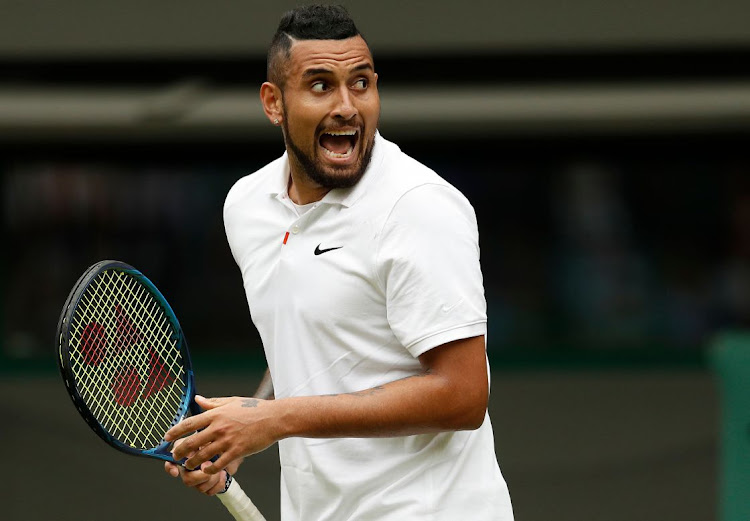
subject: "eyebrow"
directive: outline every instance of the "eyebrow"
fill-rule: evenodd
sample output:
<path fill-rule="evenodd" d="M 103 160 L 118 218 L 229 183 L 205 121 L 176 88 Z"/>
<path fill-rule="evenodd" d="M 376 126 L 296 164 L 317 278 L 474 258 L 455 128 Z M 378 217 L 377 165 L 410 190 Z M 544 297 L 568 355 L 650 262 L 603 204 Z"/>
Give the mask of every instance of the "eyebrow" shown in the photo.
<path fill-rule="evenodd" d="M 305 78 L 325 74 L 333 74 L 332 70 L 324 68 L 311 68 L 304 71 L 303 76 Z M 350 72 L 357 72 L 361 71 L 366 70 L 374 71 L 372 64 L 368 63 L 364 63 L 353 68 Z"/>
<path fill-rule="evenodd" d="M 358 72 L 364 70 L 369 70 L 374 72 L 374 70 L 372 64 L 368 63 L 364 63 L 352 69 L 352 72 Z"/>

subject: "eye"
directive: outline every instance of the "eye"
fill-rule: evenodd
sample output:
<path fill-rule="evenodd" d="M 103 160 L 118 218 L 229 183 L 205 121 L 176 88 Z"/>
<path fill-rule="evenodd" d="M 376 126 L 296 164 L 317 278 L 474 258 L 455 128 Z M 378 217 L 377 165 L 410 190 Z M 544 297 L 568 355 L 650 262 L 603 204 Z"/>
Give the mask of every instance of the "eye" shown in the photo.
<path fill-rule="evenodd" d="M 368 84 L 368 80 L 365 78 L 360 78 L 354 83 L 353 88 L 363 90 L 367 88 Z"/>
<path fill-rule="evenodd" d="M 325 92 L 328 88 L 327 84 L 321 81 L 319 81 L 312 84 L 311 89 L 314 92 Z"/>

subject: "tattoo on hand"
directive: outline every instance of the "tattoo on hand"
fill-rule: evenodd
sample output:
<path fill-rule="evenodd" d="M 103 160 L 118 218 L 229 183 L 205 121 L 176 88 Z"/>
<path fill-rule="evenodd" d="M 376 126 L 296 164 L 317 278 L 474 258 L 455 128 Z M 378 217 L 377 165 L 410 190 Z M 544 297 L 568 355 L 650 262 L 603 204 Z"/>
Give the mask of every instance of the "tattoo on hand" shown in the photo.
<path fill-rule="evenodd" d="M 243 399 L 241 407 L 251 408 L 252 407 L 253 408 L 258 406 L 259 400 L 252 398 Z"/>

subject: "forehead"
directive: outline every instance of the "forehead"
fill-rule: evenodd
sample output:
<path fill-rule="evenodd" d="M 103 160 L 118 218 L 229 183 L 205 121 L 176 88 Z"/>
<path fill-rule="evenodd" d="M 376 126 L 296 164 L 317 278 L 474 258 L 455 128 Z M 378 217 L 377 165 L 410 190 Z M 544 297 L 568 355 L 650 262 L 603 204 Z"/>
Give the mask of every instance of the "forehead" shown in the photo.
<path fill-rule="evenodd" d="M 309 68 L 323 68 L 335 70 L 339 69 L 344 70 L 366 63 L 373 65 L 372 57 L 368 46 L 361 36 L 340 40 L 306 40 L 296 41 L 292 44 L 289 65 L 289 72 L 292 77 L 299 76 Z"/>

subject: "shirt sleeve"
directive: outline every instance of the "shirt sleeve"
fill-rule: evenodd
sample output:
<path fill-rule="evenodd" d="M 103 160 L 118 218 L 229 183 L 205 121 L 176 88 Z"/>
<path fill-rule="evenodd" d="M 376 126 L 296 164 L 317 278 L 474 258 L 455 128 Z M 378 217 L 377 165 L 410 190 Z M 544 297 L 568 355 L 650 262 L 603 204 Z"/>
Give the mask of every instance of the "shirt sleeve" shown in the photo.
<path fill-rule="evenodd" d="M 486 334 L 486 306 L 480 262 L 476 216 L 468 200 L 454 187 L 437 183 L 421 185 L 405 193 L 394 206 L 383 228 L 376 260 L 379 279 L 385 288 L 388 321 L 396 338 L 416 357 L 433 348 L 451 341 Z"/>

